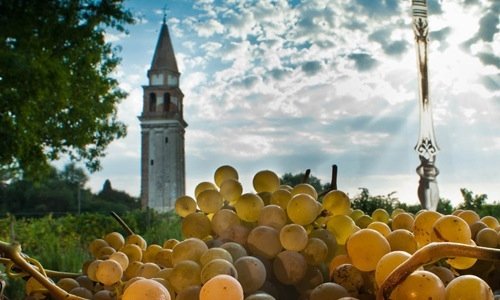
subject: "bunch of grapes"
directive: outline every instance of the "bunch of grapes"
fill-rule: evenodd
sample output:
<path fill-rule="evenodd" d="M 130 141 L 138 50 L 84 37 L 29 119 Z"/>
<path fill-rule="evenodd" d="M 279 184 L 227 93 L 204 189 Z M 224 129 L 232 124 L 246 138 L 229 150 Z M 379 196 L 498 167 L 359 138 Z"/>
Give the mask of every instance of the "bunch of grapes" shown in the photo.
<path fill-rule="evenodd" d="M 245 191 L 234 168 L 226 165 L 218 168 L 214 174 L 214 180 L 198 183 L 193 196 L 182 196 L 175 201 L 175 211 L 182 219 L 183 240 L 168 239 L 161 245 L 147 243 L 141 236 L 134 234 L 125 237 L 115 231 L 91 242 L 89 249 L 94 259 L 85 264 L 81 277 L 60 279 L 56 284 L 69 293 L 88 299 L 106 299 L 139 300 L 146 299 L 209 300 L 213 299 L 250 300 L 295 299 L 303 300 L 344 299 L 380 299 L 380 290 L 387 285 L 392 273 L 403 263 L 415 260 L 422 261 L 382 297 L 390 299 L 494 299 L 493 290 L 500 290 L 500 266 L 499 262 L 500 228 L 498 219 L 489 216 L 481 218 L 473 211 L 465 210 L 446 215 L 424 209 L 413 215 L 397 208 L 392 214 L 380 208 L 369 215 L 358 209 L 352 209 L 349 197 L 341 190 L 332 190 L 321 196 L 310 184 L 302 183 L 295 186 L 282 185 L 276 173 L 266 170 L 256 173 L 253 179 L 253 191 Z M 466 253 L 458 257 L 456 250 L 443 258 L 440 251 L 424 251 L 427 246 L 444 245 L 453 248 L 458 244 L 470 246 L 481 251 L 494 251 L 486 260 L 480 260 Z M 27 293 L 36 294 L 38 286 L 34 286 Z"/>

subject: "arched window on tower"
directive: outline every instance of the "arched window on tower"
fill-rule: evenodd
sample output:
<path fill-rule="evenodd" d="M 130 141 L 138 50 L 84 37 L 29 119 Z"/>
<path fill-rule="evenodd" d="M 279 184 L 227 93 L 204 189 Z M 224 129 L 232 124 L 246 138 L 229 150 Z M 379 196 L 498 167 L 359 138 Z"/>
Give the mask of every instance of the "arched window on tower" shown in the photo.
<path fill-rule="evenodd" d="M 164 111 L 168 112 L 170 109 L 171 98 L 170 93 L 165 93 L 164 96 Z"/>
<path fill-rule="evenodd" d="M 149 111 L 152 112 L 156 111 L 156 103 L 157 105 L 156 94 L 154 93 L 150 93 L 149 98 Z"/>

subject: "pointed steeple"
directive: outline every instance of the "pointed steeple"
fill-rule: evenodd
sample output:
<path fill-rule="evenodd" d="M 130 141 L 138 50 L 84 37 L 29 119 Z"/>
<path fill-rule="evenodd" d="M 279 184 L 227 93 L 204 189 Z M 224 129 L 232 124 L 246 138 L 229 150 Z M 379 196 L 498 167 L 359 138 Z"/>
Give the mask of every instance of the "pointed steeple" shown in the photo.
<path fill-rule="evenodd" d="M 175 56 L 167 24 L 166 23 L 166 19 L 164 16 L 163 22 L 153 58 L 151 66 L 150 71 L 154 71 L 167 70 L 172 72 L 179 73 Z"/>

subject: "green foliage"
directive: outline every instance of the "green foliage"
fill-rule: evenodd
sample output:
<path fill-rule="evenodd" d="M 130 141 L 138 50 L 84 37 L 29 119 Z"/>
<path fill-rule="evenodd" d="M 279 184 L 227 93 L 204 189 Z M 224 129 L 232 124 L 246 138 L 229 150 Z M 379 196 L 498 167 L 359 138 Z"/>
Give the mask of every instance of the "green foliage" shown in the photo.
<path fill-rule="evenodd" d="M 494 201 L 493 204 L 488 204 L 486 203 L 488 196 L 485 194 L 478 194 L 474 195 L 473 192 L 465 188 L 460 189 L 463 198 L 463 202 L 458 205 L 458 209 L 470 210 L 474 210 L 476 212 L 482 217 L 487 215 L 494 216 L 497 218 L 500 218 L 500 205 Z"/>
<path fill-rule="evenodd" d="M 82 0 L 78 1 L 46 0 L 1 0 L 0 5 L 0 88 L 0 171 L 3 176 L 43 177 L 49 169 L 48 162 L 66 154 L 75 159 L 84 161 L 90 170 L 97 170 L 100 166 L 99 160 L 110 142 L 125 135 L 125 125 L 116 119 L 117 105 L 126 95 L 112 75 L 120 61 L 117 55 L 118 50 L 105 40 L 105 30 L 125 31 L 124 26 L 133 23 L 132 14 L 123 7 L 123 0 Z"/>
<path fill-rule="evenodd" d="M 391 214 L 395 207 L 400 207 L 400 203 L 397 197 L 393 197 L 394 192 L 389 194 L 385 196 L 370 196 L 368 188 L 360 188 L 361 191 L 360 194 L 352 198 L 351 199 L 353 209 L 360 209 L 368 215 L 371 215 L 374 210 L 378 208 L 384 209 Z"/>
<path fill-rule="evenodd" d="M 293 173 L 286 173 L 280 178 L 281 184 L 293 186 L 294 186 L 305 181 L 304 180 L 305 173 L 291 174 Z M 320 192 L 329 188 L 329 184 L 322 184 L 320 180 L 316 177 L 311 175 L 309 175 L 307 182 L 308 183 L 312 185 L 318 192 Z"/>

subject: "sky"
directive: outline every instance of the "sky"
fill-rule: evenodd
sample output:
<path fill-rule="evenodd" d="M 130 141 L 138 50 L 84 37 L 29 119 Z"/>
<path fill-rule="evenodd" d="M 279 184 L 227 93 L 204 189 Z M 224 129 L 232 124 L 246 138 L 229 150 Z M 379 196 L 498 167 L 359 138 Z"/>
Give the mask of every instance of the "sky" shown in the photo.
<path fill-rule="evenodd" d="M 361 187 L 369 189 L 371 195 L 392 195 L 409 204 L 419 203 L 416 192 L 419 178 L 415 171 L 420 162 L 414 148 L 418 138 L 419 122 L 417 69 L 414 37 L 411 25 L 411 0 L 241 0 L 159 1 L 132 0 L 124 2 L 138 21 L 128 28 L 128 35 L 108 32 L 106 40 L 121 47 L 122 62 L 115 75 L 128 95 L 118 106 L 118 118 L 128 126 L 128 137 L 112 142 L 102 163 L 103 169 L 91 175 L 87 187 L 98 192 L 107 178 L 114 188 L 138 197 L 140 192 L 140 126 L 137 118 L 142 112 L 143 85 L 147 84 L 146 73 L 150 66 L 163 16 L 163 7 L 167 4 L 167 20 L 181 76 L 180 87 L 184 94 L 184 117 L 189 125 L 186 130 L 186 194 L 193 195 L 196 184 L 202 181 L 213 181 L 214 170 L 227 163 L 237 169 L 245 192 L 252 192 L 252 176 L 260 170 L 269 169 L 279 174 L 304 172 L 307 168 L 324 183 L 330 182 L 331 164 L 338 164 L 338 188 L 353 196 L 359 194 Z M 429 83 L 436 139 L 440 150 L 436 157 L 440 195 L 456 204 L 463 200 L 459 188 L 466 188 L 477 194 L 488 194 L 488 202 L 500 201 L 500 2 L 489 0 L 459 0 L 449 1 L 429 0 Z"/>

